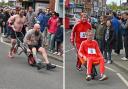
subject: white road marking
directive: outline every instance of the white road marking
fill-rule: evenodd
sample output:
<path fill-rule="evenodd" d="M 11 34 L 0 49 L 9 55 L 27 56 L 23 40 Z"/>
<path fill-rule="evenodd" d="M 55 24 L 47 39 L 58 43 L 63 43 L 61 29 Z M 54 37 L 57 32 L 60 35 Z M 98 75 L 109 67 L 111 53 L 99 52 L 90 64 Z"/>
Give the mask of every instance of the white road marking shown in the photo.
<path fill-rule="evenodd" d="M 106 69 L 107 67 L 107 69 L 112 71 L 116 73 L 117 73 L 117 71 L 109 67 L 105 66 Z"/>
<path fill-rule="evenodd" d="M 124 82 L 127 87 L 128 87 L 128 82 L 120 73 L 116 73 L 119 78 Z"/>
<path fill-rule="evenodd" d="M 115 72 L 117 76 L 121 79 L 124 84 L 128 87 L 128 81 L 119 73 L 115 70 L 109 67 L 104 66 L 106 67 L 104 68 L 108 68 L 106 69 L 113 71 L 111 72 Z"/>
<path fill-rule="evenodd" d="M 73 49 L 67 50 L 66 49 L 65 53 L 69 52 L 75 49 L 76 48 L 71 48 Z"/>
<path fill-rule="evenodd" d="M 3 43 L 9 46 L 11 46 L 11 44 L 9 43 L 4 42 L 2 36 L 1 39 L 1 43 Z"/>
<path fill-rule="evenodd" d="M 55 65 L 57 67 L 64 69 L 64 67 L 59 65 L 53 64 L 51 65 Z"/>
<path fill-rule="evenodd" d="M 2 36 L 1 39 L 1 43 L 5 44 L 9 46 L 11 46 L 11 44 L 9 43 L 4 42 Z M 53 64 L 51 65 L 54 65 L 60 68 L 64 68 L 64 67 L 59 65 Z"/>

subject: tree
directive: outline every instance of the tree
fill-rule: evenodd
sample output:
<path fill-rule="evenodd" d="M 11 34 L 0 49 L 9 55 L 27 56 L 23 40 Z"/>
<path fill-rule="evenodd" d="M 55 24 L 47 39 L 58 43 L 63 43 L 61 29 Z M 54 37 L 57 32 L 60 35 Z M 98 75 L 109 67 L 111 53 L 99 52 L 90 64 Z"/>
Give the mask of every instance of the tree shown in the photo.
<path fill-rule="evenodd" d="M 0 6 L 14 6 L 13 3 L 7 2 L 9 3 L 1 2 L 0 1 Z"/>
<path fill-rule="evenodd" d="M 125 6 L 117 6 L 117 3 L 113 2 L 112 3 L 107 5 L 108 7 L 114 11 L 123 10 L 128 10 L 128 6 L 124 7 Z"/>

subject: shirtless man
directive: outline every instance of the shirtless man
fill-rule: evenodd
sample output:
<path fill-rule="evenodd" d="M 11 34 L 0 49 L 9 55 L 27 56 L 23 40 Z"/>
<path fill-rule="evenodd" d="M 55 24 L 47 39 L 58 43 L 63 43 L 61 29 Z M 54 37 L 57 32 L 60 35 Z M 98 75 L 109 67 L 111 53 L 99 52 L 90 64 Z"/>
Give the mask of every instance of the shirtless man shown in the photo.
<path fill-rule="evenodd" d="M 22 37 L 23 35 L 21 34 L 26 32 L 25 31 L 24 24 L 26 20 L 26 19 L 24 15 L 24 11 L 22 9 L 21 11 L 20 9 L 19 14 L 14 15 L 10 17 L 8 21 L 10 27 L 11 27 L 10 31 L 11 29 L 11 46 L 12 44 L 10 51 L 9 50 L 9 55 L 7 55 L 11 58 L 12 58 L 14 53 L 13 52 L 14 47 L 16 43 L 16 37 L 15 32 L 17 35 L 17 37 Z M 21 33 L 21 32 L 22 32 L 23 33 Z"/>

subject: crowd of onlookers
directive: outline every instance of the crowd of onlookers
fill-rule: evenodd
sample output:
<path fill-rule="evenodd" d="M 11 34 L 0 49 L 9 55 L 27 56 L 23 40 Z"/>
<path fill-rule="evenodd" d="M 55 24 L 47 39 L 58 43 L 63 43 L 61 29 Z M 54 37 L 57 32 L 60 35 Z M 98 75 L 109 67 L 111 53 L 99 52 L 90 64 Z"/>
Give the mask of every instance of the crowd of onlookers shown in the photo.
<path fill-rule="evenodd" d="M 95 36 L 94 38 L 98 41 L 100 49 L 106 60 L 106 63 L 112 63 L 112 60 L 111 55 L 113 49 L 114 51 L 114 53 L 118 55 L 120 54 L 120 50 L 122 50 L 124 46 L 125 52 L 125 57 L 121 58 L 123 60 L 128 60 L 128 12 L 120 13 L 117 14 L 116 12 L 111 12 L 113 13 L 108 13 L 105 15 L 98 17 L 100 18 L 91 17 L 94 18 L 90 20 L 90 21 L 95 32 Z"/>
<path fill-rule="evenodd" d="M 34 11 L 32 7 L 30 6 L 26 9 L 19 7 L 18 7 L 11 9 L 13 8 L 1 8 L 0 11 L 0 25 L 2 36 L 6 38 L 10 38 L 11 31 L 10 31 L 11 29 L 9 28 L 8 19 L 12 16 L 18 14 L 19 14 L 20 9 L 21 10 L 23 10 L 23 13 L 26 18 L 26 20 L 24 24 L 24 26 L 26 30 L 27 31 L 33 28 L 33 27 L 35 23 L 39 23 L 41 27 L 40 31 L 41 31 L 43 36 L 44 42 L 44 46 L 52 53 L 56 55 L 57 55 L 61 56 L 63 53 L 63 24 L 62 18 L 59 17 L 59 13 L 58 13 L 54 11 L 50 11 L 50 9 L 49 8 L 43 9 L 40 8 L 38 11 Z"/>

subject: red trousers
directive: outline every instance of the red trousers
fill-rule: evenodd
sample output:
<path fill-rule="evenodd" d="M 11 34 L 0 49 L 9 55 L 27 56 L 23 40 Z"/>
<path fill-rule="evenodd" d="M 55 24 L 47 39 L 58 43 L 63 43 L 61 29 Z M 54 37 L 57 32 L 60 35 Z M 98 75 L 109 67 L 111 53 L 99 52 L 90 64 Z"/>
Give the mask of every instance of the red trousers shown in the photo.
<path fill-rule="evenodd" d="M 94 63 L 98 63 L 100 67 L 100 74 L 104 74 L 105 68 L 104 63 L 104 59 L 100 57 L 98 58 L 88 58 L 87 63 L 87 74 L 90 75 L 92 71 L 92 66 Z"/>
<path fill-rule="evenodd" d="M 76 67 L 81 68 L 82 63 L 81 62 L 78 56 L 78 52 L 80 47 L 80 43 L 78 43 L 76 44 L 77 56 L 77 60 Z"/>

